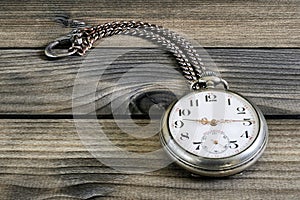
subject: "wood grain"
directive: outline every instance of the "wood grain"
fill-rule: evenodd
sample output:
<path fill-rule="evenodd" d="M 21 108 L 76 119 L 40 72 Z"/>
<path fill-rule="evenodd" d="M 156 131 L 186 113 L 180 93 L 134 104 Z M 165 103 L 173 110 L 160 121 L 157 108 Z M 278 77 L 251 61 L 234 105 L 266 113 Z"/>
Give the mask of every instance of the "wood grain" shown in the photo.
<path fill-rule="evenodd" d="M 221 179 L 210 179 L 192 176 L 174 164 L 168 166 L 162 169 L 144 174 L 130 174 L 107 167 L 93 157 L 82 143 L 76 131 L 73 120 L 60 119 L 56 120 L 17 120 L 9 120 L 1 119 L 0 124 L 0 181 L 1 199 L 32 199 L 32 196 L 36 199 L 88 199 L 105 196 L 109 199 L 190 199 L 199 198 L 203 199 L 220 198 L 232 199 L 238 197 L 244 199 L 297 199 L 300 194 L 300 173 L 299 169 L 300 141 L 299 120 L 268 120 L 270 139 L 266 151 L 256 164 L 241 174 Z M 99 120 L 100 127 L 114 144 L 131 152 L 142 153 L 155 150 L 160 147 L 157 135 L 146 140 L 134 138 L 116 126 L 117 123 L 127 127 L 133 126 L 126 120 Z M 159 121 L 155 120 L 143 131 L 152 131 L 159 127 Z M 137 125 L 145 126 L 150 122 L 146 120 L 136 120 Z M 132 157 L 132 168 L 137 168 L 140 161 Z M 83 119 L 78 121 L 84 126 L 88 120 Z M 119 159 L 121 164 L 123 158 L 116 155 L 114 159 Z M 87 135 L 92 127 L 85 127 Z M 149 157 L 148 160 L 155 162 L 154 158 Z"/>
<path fill-rule="evenodd" d="M 118 20 L 142 20 L 161 25 L 165 27 L 186 35 L 189 38 L 196 41 L 202 45 L 208 47 L 299 47 L 300 43 L 300 11 L 299 13 L 300 5 L 298 0 L 280 1 L 270 0 L 272 1 L 212 1 L 208 0 L 202 1 L 189 0 L 183 1 L 176 0 L 166 1 L 155 0 L 146 2 L 141 0 L 133 1 L 118 1 L 114 0 L 108 1 L 99 0 L 95 1 L 87 1 L 79 0 L 75 2 L 70 0 L 58 1 L 38 0 L 22 1 L 12 1 L 1 1 L 0 12 L 1 27 L 0 32 L 0 47 L 41 47 L 46 45 L 50 41 L 69 31 L 63 30 L 60 25 L 54 23 L 53 20 L 57 15 L 70 15 L 77 19 L 83 20 L 91 24 L 95 24 Z M 120 38 L 105 44 L 118 46 L 121 44 L 129 45 L 126 39 Z M 144 46 L 144 43 L 133 43 L 131 44 Z"/>
<path fill-rule="evenodd" d="M 184 0 L 153 1 L 81 0 L 39 1 L 35 0 L 21 1 L 0 1 L 0 200 L 34 199 L 194 199 L 299 199 L 300 193 L 300 119 L 300 67 L 300 5 L 299 0 L 275 1 Z M 277 120 L 268 120 L 270 134 L 268 147 L 257 163 L 242 173 L 227 178 L 211 179 L 192 175 L 175 164 L 171 164 L 158 170 L 140 174 L 115 170 L 96 159 L 95 155 L 107 155 L 108 160 L 115 161 L 114 167 L 123 169 L 148 170 L 166 159 L 149 155 L 141 159 L 137 155 L 148 153 L 161 148 L 157 135 L 143 139 L 137 138 L 131 134 L 156 133 L 160 130 L 157 118 L 162 109 L 178 96 L 184 94 L 187 88 L 172 56 L 165 52 L 159 50 L 144 40 L 122 36 L 104 39 L 85 57 L 74 57 L 58 60 L 47 60 L 42 51 L 48 43 L 70 31 L 53 21 L 57 15 L 67 15 L 90 24 L 95 24 L 118 20 L 140 20 L 161 25 L 177 32 L 191 40 L 193 44 L 204 46 L 217 66 L 223 78 L 228 81 L 232 90 L 242 93 L 260 107 L 267 116 Z M 99 120 L 94 120 L 85 115 L 75 115 L 84 119 L 72 119 L 72 96 L 79 105 L 73 106 L 75 114 L 83 114 L 97 112 Z M 153 121 L 138 119 L 133 120 L 127 114 L 144 114 L 148 112 Z M 107 143 L 106 138 L 120 149 L 135 153 L 126 157 Z M 91 135 L 96 130 L 102 130 L 107 137 Z M 116 115 L 114 120 L 106 117 L 112 113 Z M 127 99 L 129 103 L 129 109 L 123 102 Z M 207 55 L 200 54 L 203 59 L 209 59 Z M 289 120 L 279 118 L 295 118 Z M 84 131 L 82 136 L 78 130 Z M 84 136 L 90 137 L 83 141 Z"/>
<path fill-rule="evenodd" d="M 127 97 L 134 106 L 130 113 L 136 114 L 148 112 L 150 106 L 156 102 L 167 105 L 176 98 L 173 93 L 181 96 L 188 90 L 188 86 L 180 74 L 172 55 L 157 49 L 149 48 L 124 48 L 120 49 L 110 48 L 96 48 L 85 57 L 74 57 L 58 60 L 48 60 L 43 58 L 41 50 L 2 50 L 0 54 L 1 58 L 0 63 L 0 113 L 28 113 L 37 114 L 52 113 L 68 114 L 72 113 L 72 96 L 80 101 L 83 97 L 90 102 L 81 101 L 82 109 L 76 109 L 81 113 L 89 113 L 84 108 L 90 106 L 93 98 L 96 102 L 97 114 L 111 114 L 112 110 L 116 114 L 125 114 L 129 112 L 124 109 L 124 102 Z M 228 81 L 232 90 L 242 93 L 256 103 L 266 115 L 279 114 L 299 114 L 300 91 L 299 66 L 300 60 L 299 49 L 206 49 L 216 64 L 223 78 Z M 76 89 L 78 97 L 72 92 L 82 84 L 82 91 Z M 88 92 L 88 88 L 95 88 L 96 93 Z M 80 75 L 82 78 L 75 77 Z"/>

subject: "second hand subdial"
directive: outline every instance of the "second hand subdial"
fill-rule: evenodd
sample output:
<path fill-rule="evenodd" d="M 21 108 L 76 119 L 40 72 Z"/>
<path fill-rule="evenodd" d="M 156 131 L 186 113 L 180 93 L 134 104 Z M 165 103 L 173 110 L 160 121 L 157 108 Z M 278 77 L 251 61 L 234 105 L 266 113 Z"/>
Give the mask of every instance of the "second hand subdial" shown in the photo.
<path fill-rule="evenodd" d="M 214 130 L 213 131 L 207 132 L 203 137 L 201 142 L 203 146 L 203 149 L 211 153 L 218 154 L 223 152 L 227 150 L 229 146 L 229 139 L 222 131 Z"/>

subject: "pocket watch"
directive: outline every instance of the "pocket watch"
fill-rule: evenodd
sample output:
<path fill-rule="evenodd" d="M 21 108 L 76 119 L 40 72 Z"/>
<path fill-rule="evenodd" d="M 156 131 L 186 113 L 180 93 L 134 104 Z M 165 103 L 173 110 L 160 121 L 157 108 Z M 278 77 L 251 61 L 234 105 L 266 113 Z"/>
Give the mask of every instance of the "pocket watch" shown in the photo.
<path fill-rule="evenodd" d="M 190 172 L 205 176 L 216 176 L 214 177 L 226 176 L 238 173 L 255 163 L 262 154 L 267 145 L 268 133 L 266 121 L 262 113 L 257 106 L 240 94 L 229 90 L 227 82 L 216 74 L 217 73 L 206 68 L 197 52 L 189 42 L 176 33 L 162 27 L 148 23 L 131 21 L 123 21 L 100 24 L 96 26 L 88 26 L 81 22 L 62 17 L 57 19 L 67 26 L 76 28 L 71 33 L 64 37 L 58 39 L 48 45 L 45 50 L 46 56 L 53 58 L 69 56 L 74 54 L 83 55 L 91 48 L 96 41 L 102 38 L 120 34 L 130 35 L 143 38 L 152 42 L 171 52 L 175 57 L 184 77 L 186 78 L 191 87 L 191 92 L 180 98 L 170 105 L 163 116 L 161 124 L 160 140 L 163 147 L 171 158 L 182 167 Z M 69 45 L 68 49 L 64 51 L 58 49 L 59 46 L 65 46 Z"/>
<path fill-rule="evenodd" d="M 194 173 L 206 176 L 227 176 L 240 172 L 256 162 L 263 152 L 267 143 L 267 127 L 266 122 L 262 113 L 254 104 L 238 93 L 228 90 L 223 90 L 212 88 L 205 88 L 200 90 L 192 92 L 184 96 L 172 104 L 167 110 L 163 118 L 162 123 L 161 141 L 167 152 L 180 166 Z"/>

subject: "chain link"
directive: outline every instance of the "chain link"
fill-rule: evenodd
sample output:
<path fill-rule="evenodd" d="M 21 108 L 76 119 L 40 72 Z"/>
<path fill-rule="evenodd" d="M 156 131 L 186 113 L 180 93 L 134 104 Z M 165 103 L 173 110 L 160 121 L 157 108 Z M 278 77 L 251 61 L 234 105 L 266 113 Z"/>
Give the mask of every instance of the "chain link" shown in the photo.
<path fill-rule="evenodd" d="M 219 84 L 222 84 L 228 90 L 228 85 L 226 81 L 218 77 L 217 73 L 206 69 L 199 56 L 191 44 L 178 34 L 162 27 L 152 24 L 139 21 L 138 22 L 132 21 L 119 21 L 108 23 L 100 24 L 96 26 L 88 26 L 83 22 L 70 19 L 66 16 L 60 16 L 55 20 L 67 27 L 77 28 L 66 36 L 59 38 L 47 46 L 45 50 L 46 55 L 51 58 L 58 58 L 68 56 L 75 54 L 84 55 L 93 45 L 99 39 L 119 34 L 135 36 L 145 39 L 159 46 L 172 53 L 176 59 L 184 76 L 191 85 L 191 89 L 195 90 L 208 87 L 214 87 Z M 57 47 L 66 43 L 72 44 L 71 45 L 67 52 L 57 52 Z"/>
<path fill-rule="evenodd" d="M 102 38 L 109 37 L 115 35 L 121 34 L 135 36 L 140 37 L 160 46 L 169 51 L 173 53 L 179 65 L 182 70 L 184 77 L 189 80 L 190 83 L 197 82 L 201 78 L 207 76 L 217 76 L 214 72 L 206 70 L 202 62 L 200 57 L 190 43 L 176 33 L 169 30 L 150 23 L 130 21 L 122 21 L 116 22 L 102 24 L 95 26 L 82 28 L 78 29 L 73 32 L 72 45 L 70 49 L 72 52 L 75 48 L 78 54 L 83 55 L 91 48 L 96 41 Z"/>

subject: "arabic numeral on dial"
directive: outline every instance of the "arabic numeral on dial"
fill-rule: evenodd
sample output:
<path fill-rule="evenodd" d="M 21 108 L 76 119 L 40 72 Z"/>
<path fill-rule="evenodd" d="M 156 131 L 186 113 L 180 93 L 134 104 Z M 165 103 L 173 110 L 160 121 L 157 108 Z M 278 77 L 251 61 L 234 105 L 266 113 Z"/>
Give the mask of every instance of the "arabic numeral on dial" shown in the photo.
<path fill-rule="evenodd" d="M 199 102 L 198 99 L 193 100 L 192 98 L 190 101 L 190 107 L 194 107 L 192 106 L 198 107 L 199 106 Z"/>
<path fill-rule="evenodd" d="M 237 114 L 246 114 L 245 110 L 247 109 L 244 107 L 237 107 L 237 112 L 238 110 Z"/>
<path fill-rule="evenodd" d="M 207 94 L 209 95 L 205 95 L 205 101 L 208 102 L 216 102 L 217 100 L 217 96 L 213 94 Z"/>
<path fill-rule="evenodd" d="M 231 99 L 229 97 L 227 100 L 228 105 L 230 106 L 231 104 Z"/>
<path fill-rule="evenodd" d="M 234 141 L 230 141 L 230 145 L 228 146 L 232 149 L 235 149 L 239 147 L 239 145 L 238 145 L 236 140 Z"/>
<path fill-rule="evenodd" d="M 243 122 L 244 127 L 245 126 L 249 126 L 253 124 L 251 120 L 249 119 L 244 119 L 245 122 Z"/>
<path fill-rule="evenodd" d="M 249 134 L 248 131 L 246 131 L 239 137 L 242 137 L 249 138 Z"/>
<path fill-rule="evenodd" d="M 196 150 L 200 150 L 200 148 L 201 142 L 193 142 L 194 145 L 197 145 L 195 149 Z"/>
<path fill-rule="evenodd" d="M 183 133 L 181 133 L 180 140 L 188 140 L 189 138 L 189 133 L 187 132 Z"/>
<path fill-rule="evenodd" d="M 188 109 L 179 109 L 179 116 L 189 116 L 191 113 L 192 112 Z"/>
<path fill-rule="evenodd" d="M 178 120 L 174 122 L 174 127 L 177 128 L 182 128 L 184 125 L 183 121 L 179 120 Z"/>

